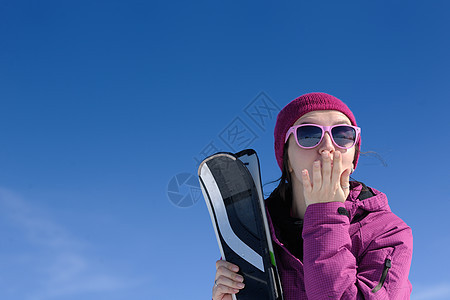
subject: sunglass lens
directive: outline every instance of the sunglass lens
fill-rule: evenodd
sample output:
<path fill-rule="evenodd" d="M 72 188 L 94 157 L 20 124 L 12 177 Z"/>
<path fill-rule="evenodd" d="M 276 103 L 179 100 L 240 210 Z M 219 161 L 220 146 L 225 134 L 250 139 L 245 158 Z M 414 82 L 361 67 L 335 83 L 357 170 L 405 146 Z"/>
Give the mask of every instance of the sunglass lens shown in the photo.
<path fill-rule="evenodd" d="M 299 144 L 303 147 L 313 147 L 317 145 L 320 141 L 322 136 L 322 130 L 320 127 L 312 126 L 307 125 L 307 126 L 298 127 L 297 130 L 297 139 Z"/>
<path fill-rule="evenodd" d="M 339 146 L 345 148 L 351 147 L 354 143 L 356 138 L 356 133 L 355 129 L 349 126 L 337 126 L 332 129 L 332 134 L 334 142 Z"/>

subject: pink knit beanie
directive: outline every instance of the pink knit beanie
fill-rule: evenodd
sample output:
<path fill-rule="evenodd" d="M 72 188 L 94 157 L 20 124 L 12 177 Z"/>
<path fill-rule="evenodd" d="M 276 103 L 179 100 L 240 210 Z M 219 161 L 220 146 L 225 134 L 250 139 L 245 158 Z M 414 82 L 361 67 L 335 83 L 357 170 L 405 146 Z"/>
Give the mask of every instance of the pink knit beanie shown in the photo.
<path fill-rule="evenodd" d="M 280 169 L 283 170 L 283 156 L 285 135 L 289 129 L 300 117 L 309 112 L 319 110 L 333 110 L 340 111 L 348 117 L 352 125 L 357 126 L 355 118 L 353 114 L 347 106 L 347 105 L 337 98 L 331 95 L 324 93 L 308 93 L 295 99 L 286 105 L 278 114 L 274 132 L 274 139 L 275 155 Z M 354 169 L 356 167 L 359 156 L 359 151 L 354 160 Z M 361 137 L 356 145 L 360 146 L 361 142 Z"/>

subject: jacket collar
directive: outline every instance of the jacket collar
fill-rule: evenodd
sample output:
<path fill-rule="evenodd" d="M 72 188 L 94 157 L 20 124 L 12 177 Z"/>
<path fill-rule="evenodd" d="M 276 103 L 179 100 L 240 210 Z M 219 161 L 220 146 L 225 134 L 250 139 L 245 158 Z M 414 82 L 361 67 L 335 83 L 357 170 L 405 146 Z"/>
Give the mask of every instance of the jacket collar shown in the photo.
<path fill-rule="evenodd" d="M 351 191 L 345 203 L 347 209 L 350 213 L 353 216 L 359 208 L 369 212 L 382 211 L 390 211 L 387 198 L 385 194 L 373 188 L 368 187 L 363 183 L 355 181 L 350 182 L 351 187 Z"/>

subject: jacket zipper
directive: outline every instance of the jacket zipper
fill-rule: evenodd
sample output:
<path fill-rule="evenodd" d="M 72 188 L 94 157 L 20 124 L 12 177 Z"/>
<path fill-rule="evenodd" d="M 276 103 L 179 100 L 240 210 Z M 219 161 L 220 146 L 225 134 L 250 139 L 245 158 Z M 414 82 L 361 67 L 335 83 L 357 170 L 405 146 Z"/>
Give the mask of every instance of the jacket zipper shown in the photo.
<path fill-rule="evenodd" d="M 384 283 L 388 273 L 388 271 L 391 267 L 391 261 L 390 259 L 386 259 L 384 264 L 384 268 L 380 281 L 377 286 L 373 289 L 372 290 L 373 293 L 375 293 L 381 289 Z"/>

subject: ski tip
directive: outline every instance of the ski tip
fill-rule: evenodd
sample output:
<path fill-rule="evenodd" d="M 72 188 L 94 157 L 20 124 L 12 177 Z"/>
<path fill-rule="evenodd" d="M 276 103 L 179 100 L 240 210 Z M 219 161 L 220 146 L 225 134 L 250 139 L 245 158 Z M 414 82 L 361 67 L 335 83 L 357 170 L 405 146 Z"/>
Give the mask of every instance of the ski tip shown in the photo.
<path fill-rule="evenodd" d="M 204 159 L 200 164 L 198 170 L 198 176 L 201 176 L 201 173 L 204 166 L 207 162 L 217 158 L 220 157 L 227 157 L 233 160 L 236 160 L 237 158 L 235 155 L 235 154 L 227 152 L 218 152 Z"/>
<path fill-rule="evenodd" d="M 253 149 L 245 149 L 241 151 L 240 151 L 235 154 L 235 156 L 239 158 L 240 157 L 245 155 L 250 156 L 256 154 L 256 151 Z"/>

